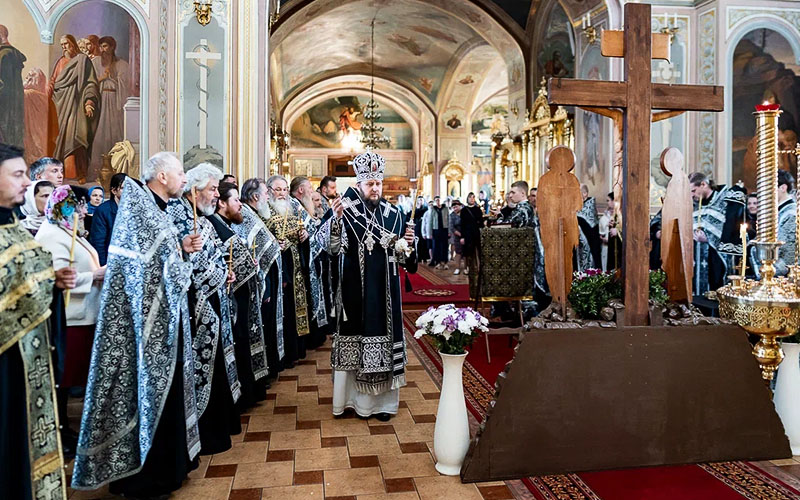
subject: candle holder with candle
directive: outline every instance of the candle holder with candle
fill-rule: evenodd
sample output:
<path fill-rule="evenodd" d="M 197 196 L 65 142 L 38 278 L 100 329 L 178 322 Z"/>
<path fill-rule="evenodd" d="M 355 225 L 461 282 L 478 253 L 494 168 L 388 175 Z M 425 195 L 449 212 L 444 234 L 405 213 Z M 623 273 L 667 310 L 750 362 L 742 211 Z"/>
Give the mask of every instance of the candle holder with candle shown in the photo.
<path fill-rule="evenodd" d="M 753 349 L 753 354 L 759 362 L 764 380 L 773 380 L 775 371 L 784 358 L 784 354 L 777 339 L 795 334 L 800 326 L 800 270 L 796 263 L 788 277 L 776 277 L 774 264 L 778 256 L 778 250 L 784 243 L 777 240 L 777 222 L 778 218 L 777 187 L 778 154 L 798 154 L 800 146 L 794 151 L 778 151 L 778 118 L 781 112 L 779 105 L 766 103 L 756 107 L 758 156 L 757 171 L 757 190 L 759 202 L 757 240 L 752 243 L 756 249 L 756 257 L 761 263 L 762 281 L 748 280 L 739 275 L 717 291 L 722 316 L 735 322 L 748 332 L 761 337 Z"/>

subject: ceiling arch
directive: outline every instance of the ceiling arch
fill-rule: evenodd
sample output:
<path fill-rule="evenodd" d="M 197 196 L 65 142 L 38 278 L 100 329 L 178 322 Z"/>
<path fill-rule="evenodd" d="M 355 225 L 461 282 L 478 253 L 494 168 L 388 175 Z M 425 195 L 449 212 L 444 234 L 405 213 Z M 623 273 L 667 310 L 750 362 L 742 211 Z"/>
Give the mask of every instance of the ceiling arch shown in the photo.
<path fill-rule="evenodd" d="M 271 83 L 279 109 L 301 89 L 309 87 L 320 80 L 320 74 L 363 73 L 370 68 L 370 23 L 375 16 L 375 60 L 376 74 L 391 75 L 406 88 L 411 89 L 431 104 L 436 103 L 447 78 L 447 71 L 463 52 L 463 46 L 491 45 L 508 67 L 509 87 L 524 86 L 525 58 L 520 44 L 512 33 L 478 5 L 466 0 L 440 0 L 435 3 L 421 0 L 318 0 L 304 3 L 298 0 L 289 4 L 283 19 L 277 24 L 270 40 Z"/>

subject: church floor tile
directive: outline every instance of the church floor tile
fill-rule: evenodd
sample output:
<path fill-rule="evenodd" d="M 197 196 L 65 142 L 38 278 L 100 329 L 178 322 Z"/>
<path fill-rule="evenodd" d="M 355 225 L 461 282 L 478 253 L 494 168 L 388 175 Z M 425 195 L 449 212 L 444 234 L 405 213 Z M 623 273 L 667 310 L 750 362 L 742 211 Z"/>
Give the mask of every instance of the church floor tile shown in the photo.
<path fill-rule="evenodd" d="M 232 437 L 233 449 L 210 457 L 201 457 L 199 466 L 171 498 L 198 500 L 293 500 L 297 499 L 326 500 L 341 498 L 360 500 L 417 500 L 421 498 L 498 499 L 510 498 L 510 491 L 503 482 L 462 485 L 452 478 L 442 478 L 434 468 L 432 445 L 439 390 L 413 352 L 409 352 L 408 385 L 402 389 L 398 413 L 388 422 L 361 418 L 350 411 L 338 419 L 332 416 L 332 387 L 329 351 L 325 350 L 310 351 L 305 362 L 283 372 L 268 390 L 267 398 L 246 411 L 242 418 L 242 434 Z M 120 500 L 105 488 L 92 492 L 70 492 L 70 500 L 97 499 Z M 71 405 L 70 414 L 77 422 L 80 417 L 81 405 Z"/>
<path fill-rule="evenodd" d="M 289 462 L 275 462 L 265 463 L 249 463 L 240 465 L 234 478 L 233 489 L 240 489 L 263 488 L 277 486 L 289 486 L 293 484 L 293 464 Z"/>

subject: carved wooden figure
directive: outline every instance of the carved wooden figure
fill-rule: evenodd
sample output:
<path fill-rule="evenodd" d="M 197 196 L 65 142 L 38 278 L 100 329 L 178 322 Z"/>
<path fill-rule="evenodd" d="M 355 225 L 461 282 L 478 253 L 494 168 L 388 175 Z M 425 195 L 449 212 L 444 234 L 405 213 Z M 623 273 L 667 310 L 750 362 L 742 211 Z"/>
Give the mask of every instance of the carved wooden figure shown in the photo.
<path fill-rule="evenodd" d="M 576 176 L 572 173 L 575 163 L 575 156 L 567 146 L 556 146 L 547 152 L 545 160 L 549 170 L 540 178 L 538 186 L 538 206 L 544 250 L 546 275 L 553 302 L 564 306 L 571 286 L 573 267 L 573 251 L 579 243 L 579 230 L 576 213 L 583 207 L 583 200 L 580 191 L 580 184 Z"/>
<path fill-rule="evenodd" d="M 692 298 L 693 258 L 692 212 L 693 208 L 690 185 L 687 174 L 683 171 L 684 157 L 678 148 L 667 148 L 662 153 L 660 161 L 662 171 L 671 178 L 667 186 L 662 209 L 661 252 L 662 266 L 667 275 L 667 291 L 672 301 L 688 301 Z"/>

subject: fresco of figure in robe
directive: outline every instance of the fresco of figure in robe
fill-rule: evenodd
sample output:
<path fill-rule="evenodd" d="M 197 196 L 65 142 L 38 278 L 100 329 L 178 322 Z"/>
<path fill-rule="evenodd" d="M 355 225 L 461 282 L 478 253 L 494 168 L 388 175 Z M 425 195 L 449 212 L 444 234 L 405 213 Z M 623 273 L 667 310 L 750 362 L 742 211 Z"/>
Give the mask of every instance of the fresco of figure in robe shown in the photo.
<path fill-rule="evenodd" d="M 27 57 L 9 42 L 9 29 L 4 25 L 0 24 L 0 142 L 14 145 L 18 147 L 23 147 L 24 135 L 24 123 L 19 118 L 23 116 L 24 108 L 24 93 L 22 77 L 22 70 Z"/>

